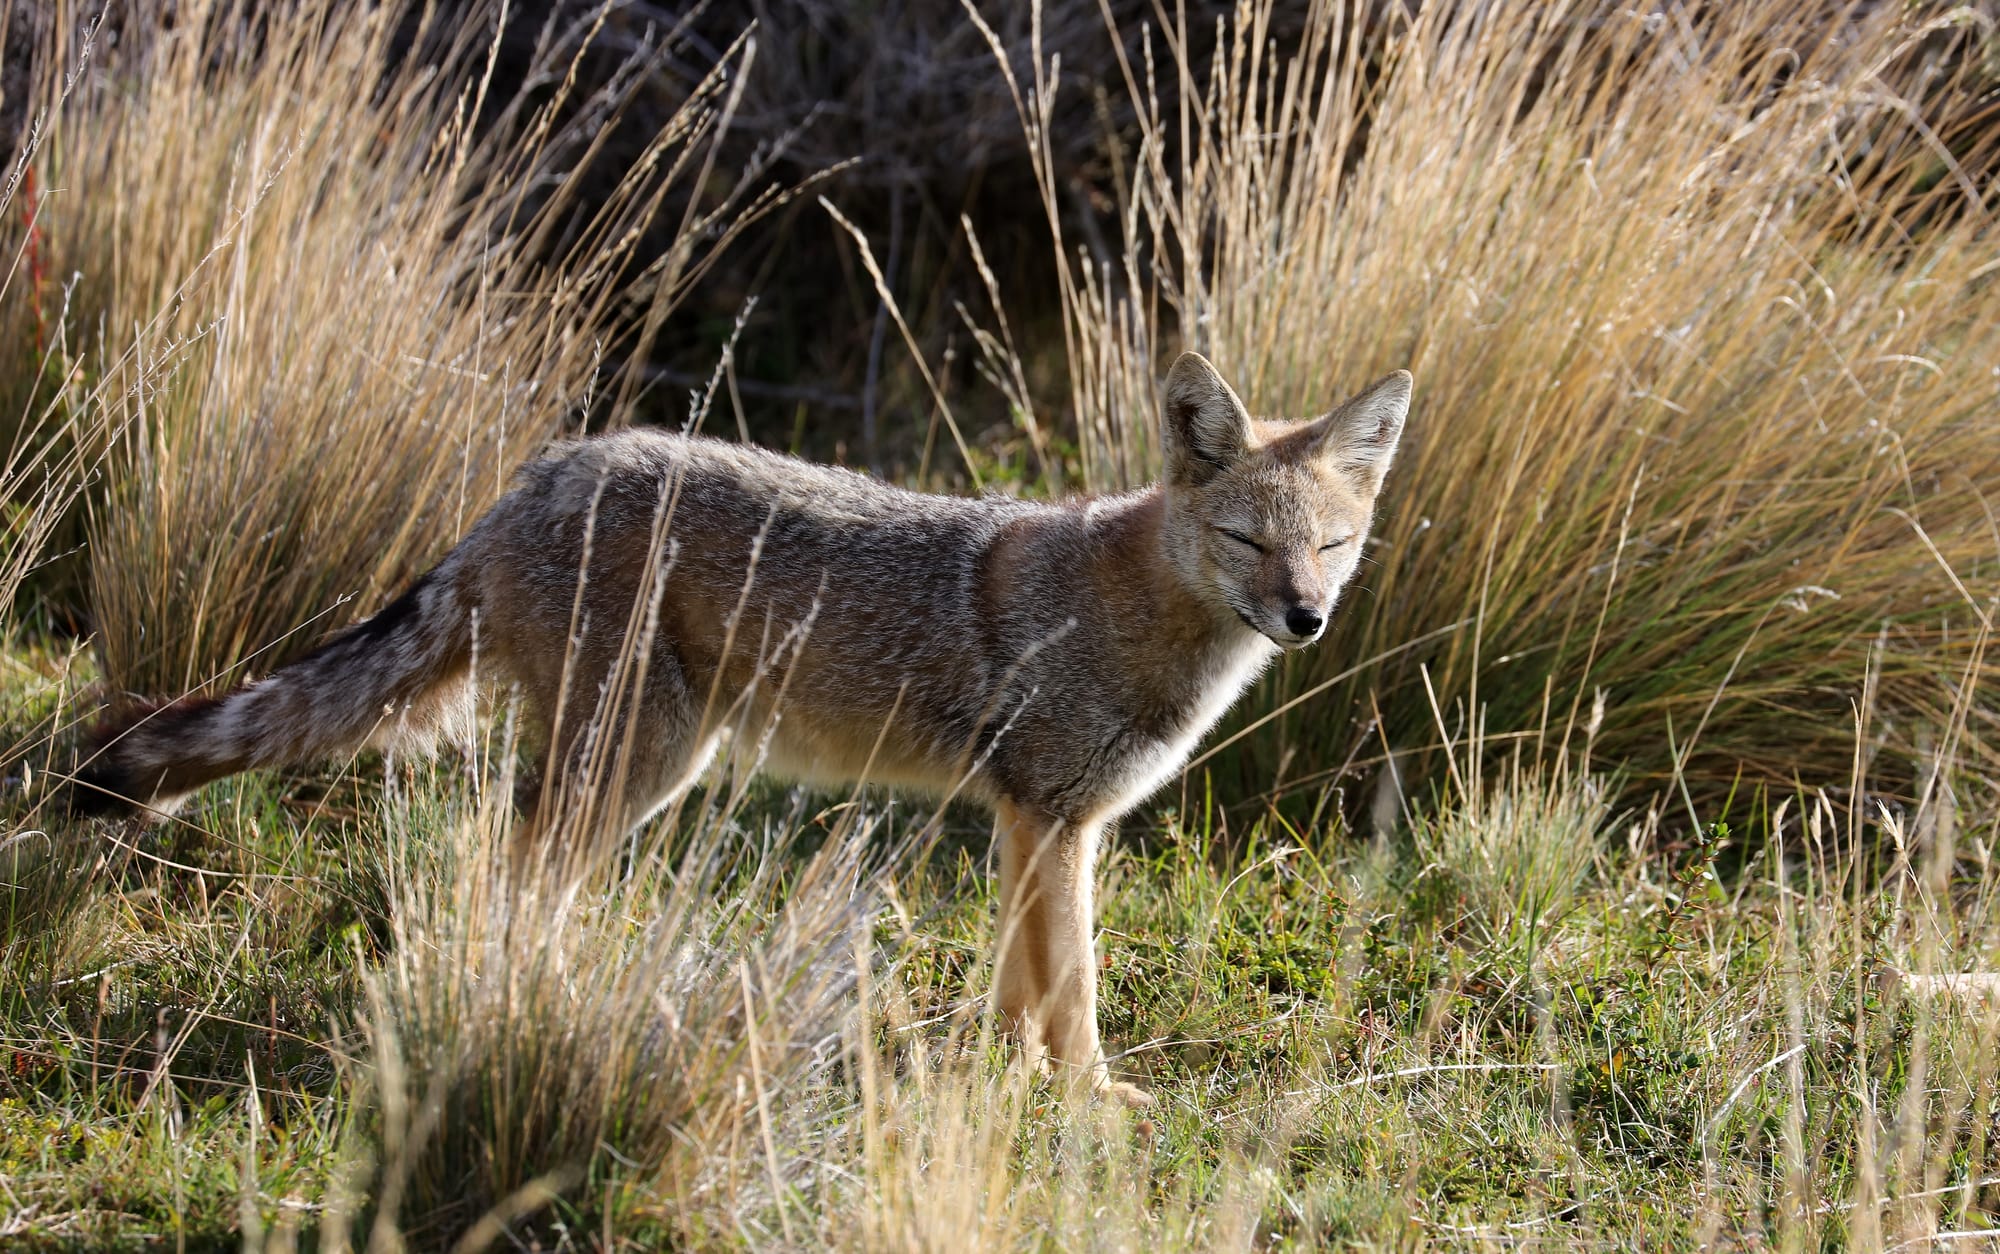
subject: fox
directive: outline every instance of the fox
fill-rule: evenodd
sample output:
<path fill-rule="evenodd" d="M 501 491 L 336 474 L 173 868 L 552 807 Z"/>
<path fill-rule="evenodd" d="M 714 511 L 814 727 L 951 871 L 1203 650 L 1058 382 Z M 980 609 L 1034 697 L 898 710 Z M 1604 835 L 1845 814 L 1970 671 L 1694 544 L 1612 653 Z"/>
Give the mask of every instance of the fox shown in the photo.
<path fill-rule="evenodd" d="M 276 672 L 218 697 L 161 706 L 110 735 L 75 780 L 92 798 L 157 819 L 205 784 L 231 774 L 432 741 L 469 718 L 478 678 L 514 684 L 539 742 L 541 787 L 609 790 L 591 798 L 605 830 L 629 831 L 694 788 L 732 730 L 758 729 L 761 771 L 819 786 L 860 784 L 967 798 L 992 811 L 999 885 L 991 1006 L 1026 1057 L 1134 1106 L 1151 1101 L 1145 1089 L 1113 1078 L 1097 1029 L 1094 874 L 1107 831 L 1179 771 L 1196 745 L 1277 655 L 1318 642 L 1357 569 L 1410 406 L 1413 376 L 1397 370 L 1315 419 L 1255 419 L 1207 358 L 1190 351 L 1175 360 L 1160 391 L 1161 479 L 1141 491 L 1050 501 L 926 494 L 737 442 L 638 428 L 558 445 L 518 471 L 510 489 L 436 565 L 378 612 Z M 591 774 L 616 742 L 620 770 Z M 550 807 L 522 802 L 524 828 Z"/>

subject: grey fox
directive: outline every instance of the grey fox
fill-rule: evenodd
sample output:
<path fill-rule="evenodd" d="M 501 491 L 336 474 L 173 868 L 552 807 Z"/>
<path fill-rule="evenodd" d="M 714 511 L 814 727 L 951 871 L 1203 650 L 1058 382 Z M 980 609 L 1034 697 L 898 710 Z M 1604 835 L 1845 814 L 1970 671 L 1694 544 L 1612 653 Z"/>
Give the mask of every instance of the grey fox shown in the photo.
<path fill-rule="evenodd" d="M 1134 493 L 1053 503 L 929 496 L 748 446 L 650 430 L 632 430 L 566 445 L 520 471 L 515 485 L 438 565 L 380 612 L 270 676 L 217 699 L 170 705 L 128 725 L 78 778 L 83 786 L 157 812 L 220 776 L 435 736 L 469 712 L 473 669 L 519 685 L 545 746 L 541 778 L 556 785 L 610 777 L 588 797 L 604 824 L 624 831 L 690 788 L 730 728 L 757 728 L 763 769 L 822 783 L 858 781 L 971 796 L 995 811 L 1000 871 L 997 1009 L 1031 1054 L 1137 1103 L 1146 1095 L 1107 1076 L 1096 1027 L 1092 876 L 1102 832 L 1179 769 L 1195 744 L 1279 651 L 1313 644 L 1359 562 L 1375 501 L 1403 429 L 1413 381 L 1399 370 L 1314 421 L 1256 421 L 1205 358 L 1188 352 L 1175 363 L 1163 388 L 1163 483 Z"/>

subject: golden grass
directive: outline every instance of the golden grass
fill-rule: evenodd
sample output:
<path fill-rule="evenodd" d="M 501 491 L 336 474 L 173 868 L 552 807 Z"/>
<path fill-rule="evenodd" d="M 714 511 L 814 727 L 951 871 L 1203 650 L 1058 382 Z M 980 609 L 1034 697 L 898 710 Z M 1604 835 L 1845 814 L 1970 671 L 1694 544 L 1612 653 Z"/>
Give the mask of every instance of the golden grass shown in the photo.
<path fill-rule="evenodd" d="M 1879 687 L 1884 717 L 1859 735 L 1910 760 L 1963 688 L 1993 678 L 1986 642 L 2000 598 L 1999 283 L 1994 282 L 1994 193 L 1966 171 L 1992 169 L 2000 133 L 1977 55 L 1953 78 L 1935 68 L 1938 42 L 1979 37 L 1953 13 L 1903 6 L 1716 6 L 1699 15 L 1568 0 L 1558 4 L 1426 5 L 1414 19 L 1358 30 L 1359 5 L 1317 3 L 1298 46 L 1267 46 L 1268 2 L 1241 11 L 1208 83 L 1196 83 L 1172 31 L 1126 67 L 1145 133 L 1130 162 L 1123 272 L 1068 284 L 1075 399 L 1086 435 L 1150 411 L 1154 329 L 1170 320 L 1267 411 L 1303 413 L 1396 366 L 1415 370 L 1419 396 L 1383 506 L 1366 573 L 1329 643 L 1286 674 L 1281 693 L 1323 692 L 1260 742 L 1303 754 L 1284 786 L 1324 785 L 1347 763 L 1413 753 L 1411 770 L 1436 765 L 1441 729 L 1462 739 L 1476 710 L 1496 733 L 1545 727 L 1567 736 L 1601 689 L 1609 700 L 1598 748 L 1650 785 L 1726 786 L 1741 773 L 1779 785 L 1844 769 L 1863 683 Z M 1971 717 L 1966 760 L 1994 773 L 1994 710 L 1983 701 Z M 1032 83 L 1020 89 L 1031 138 L 1048 116 Z M 1161 112 L 1156 82 L 1181 79 L 1179 112 Z M 1104 458 L 1099 482 L 1130 477 Z M 1910 770 L 1882 781 L 1907 794 Z"/>
<path fill-rule="evenodd" d="M 619 170 L 603 153 L 631 98 L 669 49 L 649 47 L 608 83 L 585 92 L 574 69 L 600 30 L 545 31 L 522 96 L 506 100 L 492 86 L 499 4 L 443 17 L 419 6 L 314 0 L 279 22 L 236 0 L 187 6 L 169 29 L 130 23 L 111 62 L 91 67 L 34 158 L 46 191 L 40 238 L 47 269 L 70 287 L 66 342 L 87 373 L 104 375 L 99 425 L 116 436 L 106 487 L 89 500 L 89 608 L 106 677 L 115 691 L 170 697 L 229 680 L 248 658 L 266 669 L 379 600 L 437 555 L 502 491 L 513 466 L 545 440 L 577 424 L 607 383 L 606 360 L 637 351 L 740 222 L 774 203 L 747 174 L 732 186 L 710 168 L 711 143 L 729 123 L 731 78 L 751 53 L 739 44 Z M 46 313 L 26 299 L 12 306 L 12 336 Z M 651 230 L 669 205 L 684 213 L 677 229 Z M 57 46 L 46 59 L 67 64 L 76 50 Z"/>
<path fill-rule="evenodd" d="M 68 103 L 68 92 L 59 88 L 48 92 L 47 108 L 21 137 L 12 167 L 0 174 L 0 222 L 20 222 L 18 235 L 0 232 L 0 326 L 8 325 L 7 312 L 16 308 L 30 311 L 28 326 L 9 328 L 27 338 L 13 340 L 0 355 L 8 364 L 0 376 L 0 431 L 8 433 L 0 452 L 0 624 L 12 625 L 17 597 L 30 574 L 49 559 L 48 551 L 96 462 L 91 451 L 101 446 L 102 409 L 90 402 L 96 398 L 71 368 L 59 339 L 51 344 L 48 320 L 33 318 L 48 280 L 41 212 L 46 202 L 36 179 L 35 162 L 50 120 Z M 0 40 L 8 34 L 9 18 L 0 16 Z"/>
<path fill-rule="evenodd" d="M 796 866 L 779 857 L 742 859 L 739 847 L 790 839 L 711 816 L 638 845 L 516 869 L 503 856 L 513 818 L 505 787 L 487 790 L 488 803 L 456 815 L 389 815 L 390 956 L 371 976 L 363 1028 L 367 1065 L 355 1075 L 374 1113 L 366 1143 L 380 1155 L 370 1190 L 384 1222 L 420 1233 L 463 1233 L 489 1213 L 535 1213 L 553 1197 L 614 1187 L 644 1191 L 666 1230 L 698 1242 L 718 1214 L 770 1214 L 805 1166 L 794 1144 L 773 1139 L 782 1104 L 794 1102 L 839 1058 L 872 902 L 866 826 L 850 827 Z"/>

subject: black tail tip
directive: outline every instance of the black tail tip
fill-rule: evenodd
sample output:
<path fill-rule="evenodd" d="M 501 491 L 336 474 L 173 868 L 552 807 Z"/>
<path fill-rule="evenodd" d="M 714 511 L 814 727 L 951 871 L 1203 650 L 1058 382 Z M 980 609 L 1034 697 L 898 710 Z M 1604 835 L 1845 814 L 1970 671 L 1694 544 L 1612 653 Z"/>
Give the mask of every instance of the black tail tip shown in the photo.
<path fill-rule="evenodd" d="M 113 818 L 144 817 L 154 813 L 145 801 L 157 792 L 130 763 L 129 745 L 120 744 L 143 728 L 151 738 L 167 734 L 220 703 L 214 698 L 190 696 L 171 701 L 127 701 L 114 707 L 85 737 L 76 766 L 62 789 L 63 797 L 58 804 L 74 818 L 108 817 Z M 164 781 L 163 777 L 150 781 L 156 786 Z"/>
<path fill-rule="evenodd" d="M 168 707 L 153 703 L 130 703 L 102 718 L 84 737 L 73 768 L 55 800 L 58 808 L 73 818 L 125 818 L 141 812 L 139 782 L 132 770 L 120 760 L 119 742 L 141 723 L 158 716 Z"/>
<path fill-rule="evenodd" d="M 100 760 L 81 765 L 60 789 L 57 805 L 74 819 L 131 817 L 141 812 L 141 808 L 135 800 L 135 782 L 129 773 L 112 763 Z"/>

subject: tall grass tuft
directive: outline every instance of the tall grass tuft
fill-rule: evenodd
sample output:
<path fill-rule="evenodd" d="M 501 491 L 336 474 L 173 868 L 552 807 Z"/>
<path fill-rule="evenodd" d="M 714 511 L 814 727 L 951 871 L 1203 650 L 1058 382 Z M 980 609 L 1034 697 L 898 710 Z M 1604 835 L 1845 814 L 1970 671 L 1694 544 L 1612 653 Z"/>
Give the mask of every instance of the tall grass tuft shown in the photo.
<path fill-rule="evenodd" d="M 101 52 L 33 160 L 46 196 L 39 223 L 45 264 L 67 291 L 67 341 L 87 372 L 104 375 L 102 426 L 117 435 L 106 488 L 89 500 L 89 606 L 106 678 L 115 690 L 167 696 L 202 689 L 250 658 L 267 667 L 378 600 L 445 548 L 503 489 L 512 466 L 587 410 L 610 358 L 643 351 L 659 321 L 744 219 L 770 206 L 754 170 L 731 182 L 710 167 L 711 146 L 728 124 L 736 77 L 754 50 L 746 41 L 727 51 L 625 168 L 610 169 L 603 150 L 639 88 L 665 69 L 674 49 L 667 34 L 647 34 L 621 71 L 586 89 L 575 68 L 602 35 L 602 7 L 573 28 L 549 20 L 515 96 L 495 87 L 499 24 L 529 20 L 502 4 L 477 4 L 447 20 L 429 6 L 318 0 L 274 12 L 239 0 L 207 0 L 154 29 L 129 22 L 112 57 Z M 19 336 L 47 311 L 19 301 L 0 334 Z M 668 207 L 682 214 L 676 230 L 651 230 Z M 77 54 L 59 41 L 44 60 L 63 63 Z"/>
<path fill-rule="evenodd" d="M 1075 393 L 1085 432 L 1118 424 L 1100 405 L 1141 394 L 1129 375 L 1165 355 L 1127 347 L 1169 320 L 1266 411 L 1303 414 L 1395 366 L 1415 369 L 1419 397 L 1381 512 L 1368 567 L 1329 643 L 1283 674 L 1284 694 L 1322 693 L 1286 717 L 1283 741 L 1321 782 L 1350 762 L 1438 747 L 1426 669 L 1450 734 L 1464 736 L 1477 709 L 1497 735 L 1546 726 L 1561 741 L 1600 689 L 1609 699 L 1597 751 L 1647 780 L 1724 787 L 1743 770 L 1770 781 L 1840 776 L 1854 745 L 1853 708 L 1865 682 L 1880 687 L 1882 717 L 1862 737 L 1906 756 L 1882 782 L 1907 792 L 1912 752 L 1965 684 L 1993 677 L 1979 643 L 1995 612 L 2000 556 L 1992 493 L 2000 481 L 2000 286 L 1993 281 L 1991 169 L 2000 140 L 1979 56 L 1935 57 L 1940 41 L 1977 38 L 1977 27 L 1923 6 L 1714 6 L 1698 14 L 1571 0 L 1555 4 L 1438 4 L 1364 28 L 1361 5 L 1318 3 L 1297 46 L 1267 44 L 1270 3 L 1244 6 L 1208 81 L 1195 83 L 1184 30 L 1160 33 L 1126 70 L 1145 125 L 1130 160 L 1124 257 L 1083 258 L 1128 288 L 1112 301 L 1071 301 L 1072 367 L 1091 379 L 1123 360 L 1123 385 Z M 1990 703 L 1975 717 L 1965 759 L 1990 773 L 1996 754 Z M 1047 98 L 1022 88 L 1030 136 L 1047 123 Z M 1160 108 L 1160 82 L 1181 79 L 1178 110 Z"/>
<path fill-rule="evenodd" d="M 1537 770 L 1517 755 L 1505 764 L 1482 765 L 1479 759 L 1485 748 L 1476 736 L 1457 748 L 1448 774 L 1454 796 L 1411 817 L 1415 851 L 1422 861 L 1418 884 L 1434 877 L 1459 898 L 1464 923 L 1494 946 L 1520 946 L 1529 956 L 1574 907 L 1579 891 L 1598 854 L 1611 813 L 1604 781 L 1577 775 L 1567 762 Z"/>
<path fill-rule="evenodd" d="M 90 450 L 101 446 L 102 407 L 89 403 L 99 397 L 72 370 L 45 317 L 36 318 L 50 287 L 42 211 L 48 201 L 35 176 L 35 160 L 50 127 L 68 103 L 68 93 L 58 85 L 42 93 L 43 112 L 29 121 L 10 166 L 0 172 L 0 328 L 8 328 L 8 340 L 0 343 L 0 475 L 0 630 L 11 635 L 17 598 L 30 575 L 49 558 L 47 551 L 95 466 Z M 9 327 L 15 310 L 30 314 L 24 326 Z M 8 33 L 8 23 L 0 18 L 0 38 Z"/>
<path fill-rule="evenodd" d="M 541 1211 L 554 1196 L 640 1194 L 677 1241 L 700 1241 L 775 1216 L 807 1163 L 792 1142 L 792 1123 L 839 1052 L 870 916 L 868 825 L 851 825 L 796 864 L 767 848 L 784 834 L 753 829 L 712 811 L 679 836 L 659 831 L 635 847 L 585 854 L 580 832 L 566 832 L 548 860 L 508 860 L 509 806 L 475 806 L 441 824 L 418 808 L 401 813 L 389 843 L 391 953 L 372 977 L 364 1024 L 379 1173 L 372 1192 L 385 1230 L 458 1235 Z"/>

